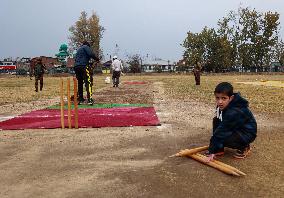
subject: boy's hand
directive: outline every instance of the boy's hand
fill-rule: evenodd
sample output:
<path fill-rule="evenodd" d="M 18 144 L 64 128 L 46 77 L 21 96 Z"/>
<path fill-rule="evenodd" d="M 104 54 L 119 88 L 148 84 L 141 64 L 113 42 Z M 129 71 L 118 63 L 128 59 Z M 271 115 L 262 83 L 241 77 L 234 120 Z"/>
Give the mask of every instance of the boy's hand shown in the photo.
<path fill-rule="evenodd" d="M 214 160 L 215 154 L 209 154 L 205 160 L 206 163 L 208 163 L 213 160 Z"/>

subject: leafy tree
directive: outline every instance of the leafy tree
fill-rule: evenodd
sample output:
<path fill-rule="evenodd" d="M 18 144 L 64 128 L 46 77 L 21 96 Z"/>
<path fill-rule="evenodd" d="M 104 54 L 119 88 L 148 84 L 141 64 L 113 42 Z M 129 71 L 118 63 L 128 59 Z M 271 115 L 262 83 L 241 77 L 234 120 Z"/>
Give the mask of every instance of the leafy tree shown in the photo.
<path fill-rule="evenodd" d="M 236 29 L 234 25 L 236 20 L 236 14 L 232 11 L 230 11 L 228 15 L 220 20 L 219 20 L 217 24 L 218 26 L 217 32 L 220 39 L 222 49 L 223 53 L 223 58 L 224 66 L 227 68 L 236 64 L 237 60 L 238 53 L 237 50 L 238 41 L 237 40 Z"/>
<path fill-rule="evenodd" d="M 203 53 L 201 61 L 197 61 L 195 64 L 196 66 L 197 62 L 206 63 L 204 68 L 206 72 L 207 71 L 216 71 L 216 67 L 217 69 L 220 64 L 220 58 L 219 54 L 220 44 L 215 30 L 214 29 L 210 29 L 206 27 L 205 27 L 200 34 L 200 38 L 203 42 Z"/>
<path fill-rule="evenodd" d="M 103 36 L 103 34 L 105 30 L 105 28 L 100 25 L 100 21 L 98 16 L 94 11 L 90 17 L 89 18 L 85 11 L 84 11 L 80 13 L 82 14 L 81 15 L 74 25 L 69 28 L 70 35 L 69 38 L 70 43 L 69 44 L 71 48 L 71 51 L 73 51 L 82 45 L 83 41 L 87 41 L 90 43 L 91 47 L 96 54 L 101 55 L 102 51 L 100 47 L 100 42 Z"/>
<path fill-rule="evenodd" d="M 272 58 L 272 47 L 276 44 L 279 26 L 279 14 L 270 12 L 262 13 L 257 12 L 255 9 L 243 8 L 240 7 L 237 13 L 232 11 L 226 18 L 229 25 L 225 27 L 225 29 L 233 39 L 229 39 L 233 47 L 233 58 L 236 57 L 234 62 L 239 64 L 249 69 L 253 66 L 257 68 L 260 68 L 270 63 Z"/>
<path fill-rule="evenodd" d="M 279 40 L 275 46 L 274 51 L 274 59 L 279 62 L 283 67 L 284 63 L 284 42 L 281 40 Z"/>
<path fill-rule="evenodd" d="M 196 63 L 197 61 L 201 61 L 202 60 L 202 56 L 204 52 L 203 45 L 199 37 L 200 37 L 198 33 L 193 33 L 189 31 L 187 34 L 187 37 L 184 41 L 182 45 L 185 49 L 184 54 L 184 59 L 187 65 L 192 65 Z"/>
<path fill-rule="evenodd" d="M 276 51 L 278 51 L 278 61 L 281 54 L 279 51 L 279 46 L 276 48 L 278 38 L 279 26 L 279 14 L 271 12 L 262 13 L 258 12 L 254 9 L 240 7 L 237 12 L 232 11 L 225 17 L 218 21 L 218 28 L 216 29 L 206 27 L 199 33 L 188 32 L 187 36 L 182 45 L 185 49 L 184 54 L 184 59 L 188 65 L 193 65 L 197 62 L 203 63 L 205 71 L 209 71 L 218 72 L 227 70 L 234 65 L 241 65 L 243 68 L 248 69 L 256 68 L 258 70 L 267 66 L 273 61 Z"/>
<path fill-rule="evenodd" d="M 210 71 L 219 72 L 231 66 L 232 64 L 231 58 L 232 52 L 232 47 L 228 39 L 224 36 L 219 36 L 213 28 L 209 28 L 205 27 L 201 33 L 197 33 L 193 34 L 194 33 L 189 32 L 187 37 L 184 42 L 183 45 L 186 49 L 184 53 L 185 60 L 188 65 L 195 65 L 197 62 L 201 62 L 204 66 L 204 71 Z"/>
<path fill-rule="evenodd" d="M 263 52 L 264 60 L 260 62 L 263 63 L 263 61 L 265 65 L 269 65 L 271 62 L 273 58 L 273 48 L 278 45 L 278 39 L 279 35 L 278 34 L 279 26 L 280 22 L 278 21 L 279 19 L 279 14 L 275 12 L 275 13 L 270 12 L 266 12 L 263 19 L 263 32 L 262 43 L 264 44 L 263 49 L 259 50 Z"/>
<path fill-rule="evenodd" d="M 140 55 L 139 54 L 136 54 L 132 55 L 128 55 L 127 58 L 127 62 L 130 66 L 130 72 L 135 73 L 140 73 L 141 71 L 141 64 L 140 64 L 142 59 Z"/>

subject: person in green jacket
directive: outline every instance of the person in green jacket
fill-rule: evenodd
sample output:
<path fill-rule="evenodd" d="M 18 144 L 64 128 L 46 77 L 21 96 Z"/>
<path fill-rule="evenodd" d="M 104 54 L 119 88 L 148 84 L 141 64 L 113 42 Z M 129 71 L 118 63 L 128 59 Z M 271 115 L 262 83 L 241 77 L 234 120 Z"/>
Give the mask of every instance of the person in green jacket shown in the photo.
<path fill-rule="evenodd" d="M 46 68 L 45 67 L 42 63 L 42 60 L 39 58 L 38 58 L 34 67 L 35 84 L 35 91 L 38 92 L 38 81 L 40 81 L 40 91 L 42 91 L 43 87 L 43 75 Z"/>

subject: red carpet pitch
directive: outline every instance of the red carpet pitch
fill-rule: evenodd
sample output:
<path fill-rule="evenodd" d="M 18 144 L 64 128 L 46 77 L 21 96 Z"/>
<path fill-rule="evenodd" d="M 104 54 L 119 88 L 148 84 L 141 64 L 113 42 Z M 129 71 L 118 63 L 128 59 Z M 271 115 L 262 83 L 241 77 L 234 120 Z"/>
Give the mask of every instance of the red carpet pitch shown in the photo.
<path fill-rule="evenodd" d="M 111 127 L 116 127 L 139 126 L 154 126 L 159 125 L 159 121 L 154 108 L 152 107 L 120 107 L 118 108 L 98 108 L 80 109 L 78 110 L 79 118 L 79 128 L 88 128 Z M 48 129 L 61 128 L 60 114 L 60 110 L 54 109 L 46 109 L 42 110 L 39 110 L 24 114 L 6 121 L 0 122 L 0 130 L 36 129 Z M 67 114 L 68 116 L 67 110 L 65 110 L 65 127 L 68 128 Z M 74 115 L 72 115 L 72 125 L 74 128 Z"/>

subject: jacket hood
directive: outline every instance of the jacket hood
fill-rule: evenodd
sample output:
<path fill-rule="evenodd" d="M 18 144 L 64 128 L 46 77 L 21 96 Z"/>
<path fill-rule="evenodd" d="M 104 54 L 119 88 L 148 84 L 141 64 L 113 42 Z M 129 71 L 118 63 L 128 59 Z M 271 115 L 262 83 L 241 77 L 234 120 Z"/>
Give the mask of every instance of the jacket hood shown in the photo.
<path fill-rule="evenodd" d="M 234 99 L 230 102 L 229 107 L 237 107 L 239 108 L 248 107 L 248 101 L 241 96 L 240 93 L 234 93 Z"/>

